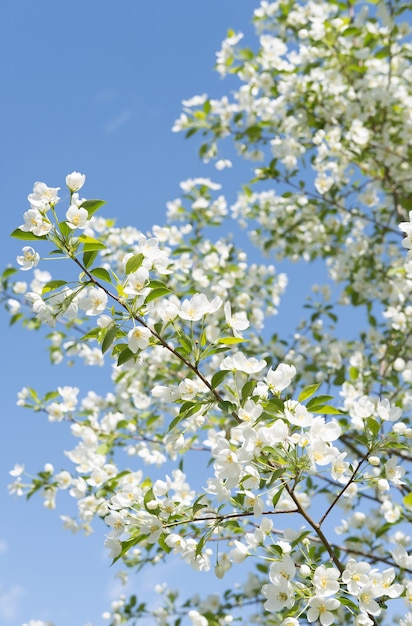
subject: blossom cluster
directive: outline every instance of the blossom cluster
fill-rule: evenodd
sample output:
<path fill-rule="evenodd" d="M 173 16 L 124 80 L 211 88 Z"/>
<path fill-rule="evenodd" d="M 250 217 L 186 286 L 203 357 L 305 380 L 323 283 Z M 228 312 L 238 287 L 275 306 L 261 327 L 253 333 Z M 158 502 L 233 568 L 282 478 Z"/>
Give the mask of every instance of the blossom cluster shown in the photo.
<path fill-rule="evenodd" d="M 14 323 L 21 320 L 28 329 L 48 326 L 51 361 L 83 359 L 86 365 L 111 365 L 112 388 L 105 396 L 64 385 L 41 397 L 28 386 L 19 393 L 18 404 L 46 415 L 49 422 L 69 426 L 77 444 L 66 452 L 69 467 L 57 470 L 48 462 L 34 478 L 26 479 L 24 465 L 15 465 L 10 491 L 18 495 L 40 493 L 47 508 L 56 509 L 61 490 L 69 494 L 76 506 L 60 516 L 66 529 L 91 533 L 95 517 L 103 521 L 109 557 L 130 569 L 158 563 L 172 553 L 205 576 L 210 571 L 223 581 L 228 571 L 251 567 L 246 584 L 225 590 L 220 597 L 192 598 L 177 607 L 175 592 L 159 589 L 165 606 L 150 613 L 144 603 L 121 597 L 105 615 L 111 626 L 150 615 L 159 625 L 186 615 L 193 625 L 259 623 L 375 626 L 391 614 L 390 601 L 401 598 L 406 610 L 397 621 L 403 626 L 411 624 L 412 537 L 407 533 L 412 513 L 410 459 L 412 393 L 411 224 L 411 46 L 398 3 L 381 3 L 374 14 L 360 1 L 346 8 L 334 2 L 279 2 L 262 2 L 253 15 L 258 39 L 256 52 L 243 47 L 243 34 L 230 31 L 216 58 L 220 75 L 235 74 L 241 86 L 229 96 L 213 99 L 204 94 L 186 101 L 173 130 L 202 134 L 201 157 L 222 172 L 236 163 L 223 152 L 231 139 L 240 157 L 254 162 L 254 180 L 240 191 L 231 207 L 219 184 L 204 176 L 181 182 L 182 197 L 167 203 L 167 223 L 144 233 L 132 226 L 124 228 L 97 214 L 104 201 L 79 198 L 86 176 L 75 171 L 65 178 L 70 197 L 68 209 L 59 208 L 59 189 L 38 181 L 28 197 L 30 207 L 13 236 L 27 243 L 16 259 L 27 280 L 19 280 L 11 267 L 3 275 L 3 298 Z M 283 332 L 271 320 L 281 308 L 289 277 L 253 253 L 246 254 L 227 233 L 236 219 L 262 253 L 310 267 L 305 280 L 291 290 L 300 291 L 311 281 L 301 320 Z M 79 274 L 64 280 L 43 270 L 39 247 L 51 244 Z"/>

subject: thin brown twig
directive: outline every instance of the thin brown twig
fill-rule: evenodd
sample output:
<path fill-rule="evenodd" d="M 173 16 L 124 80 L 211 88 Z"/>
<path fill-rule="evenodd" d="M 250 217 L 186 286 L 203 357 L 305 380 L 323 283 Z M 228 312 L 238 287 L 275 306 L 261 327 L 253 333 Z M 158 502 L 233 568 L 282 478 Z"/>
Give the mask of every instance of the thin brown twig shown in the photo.
<path fill-rule="evenodd" d="M 293 490 L 288 486 L 290 485 L 286 484 L 285 485 L 286 490 L 296 506 L 299 513 L 308 523 L 313 529 L 326 549 L 330 556 L 333 562 L 341 574 L 344 571 L 344 567 L 336 555 L 331 545 L 321 529 L 318 523 L 314 521 L 301 505 Z"/>
<path fill-rule="evenodd" d="M 330 505 L 324 514 L 321 518 L 318 523 L 319 527 L 322 525 L 326 518 L 332 510 L 348 488 L 354 481 L 356 476 L 360 469 L 360 468 L 365 461 L 369 455 L 369 449 L 366 452 L 358 463 L 352 475 L 346 484 L 335 497 Z"/>

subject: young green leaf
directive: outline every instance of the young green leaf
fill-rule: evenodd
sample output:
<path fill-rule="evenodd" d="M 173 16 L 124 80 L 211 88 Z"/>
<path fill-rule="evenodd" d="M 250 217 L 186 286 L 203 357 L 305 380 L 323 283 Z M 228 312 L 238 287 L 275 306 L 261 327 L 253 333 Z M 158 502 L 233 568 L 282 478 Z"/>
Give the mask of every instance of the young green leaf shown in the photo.
<path fill-rule="evenodd" d="M 93 268 L 90 272 L 92 275 L 100 280 L 103 280 L 107 282 L 111 283 L 111 277 L 109 273 L 105 268 L 99 267 L 97 268 Z"/>
<path fill-rule="evenodd" d="M 403 502 L 404 504 L 407 509 L 412 510 L 412 492 L 403 497 Z"/>
<path fill-rule="evenodd" d="M 106 249 L 106 245 L 99 241 L 91 237 L 85 235 L 81 235 L 79 238 L 79 242 L 84 245 L 83 246 L 83 252 L 93 251 L 98 250 L 102 250 Z"/>
<path fill-rule="evenodd" d="M 214 389 L 220 385 L 228 374 L 230 373 L 230 370 L 221 370 L 217 372 L 212 376 L 211 383 L 212 389 Z"/>
<path fill-rule="evenodd" d="M 52 280 L 47 283 L 43 286 L 42 293 L 43 295 L 47 293 L 55 290 L 62 286 L 67 284 L 67 282 L 63 280 Z"/>
<path fill-rule="evenodd" d="M 380 425 L 376 420 L 369 416 L 366 420 L 367 426 L 373 435 L 373 436 L 377 436 L 380 430 Z"/>
<path fill-rule="evenodd" d="M 324 405 L 317 405 L 311 408 L 310 411 L 311 413 L 322 414 L 329 414 L 342 415 L 342 412 L 338 409 L 330 405 L 326 404 Z"/>
<path fill-rule="evenodd" d="M 182 348 L 189 354 L 193 351 L 193 345 L 191 339 L 187 336 L 182 333 L 179 333 L 179 340 Z"/>
<path fill-rule="evenodd" d="M 283 487 L 281 487 L 275 494 L 272 499 L 272 504 L 274 508 L 275 508 L 281 497 L 283 491 Z"/>
<path fill-rule="evenodd" d="M 184 419 L 198 412 L 202 405 L 201 403 L 185 402 L 181 407 L 179 414 L 173 419 L 169 425 L 168 432 L 172 431 L 175 427 L 178 424 Z"/>
<path fill-rule="evenodd" d="M 244 403 L 249 397 L 250 399 L 253 394 L 254 389 L 257 383 L 257 381 L 253 380 L 246 382 L 242 389 L 242 399 Z"/>
<path fill-rule="evenodd" d="M 3 272 L 1 276 L 2 280 L 6 279 L 18 272 L 18 271 L 16 268 L 12 267 L 7 267 Z"/>
<path fill-rule="evenodd" d="M 144 259 L 144 255 L 140 253 L 135 255 L 134 255 L 130 258 L 127 261 L 125 270 L 126 274 L 127 275 L 136 271 L 140 268 Z"/>
<path fill-rule="evenodd" d="M 111 325 L 108 329 L 104 337 L 102 344 L 102 353 L 104 354 L 109 348 L 112 344 L 115 339 L 117 334 L 117 330 L 118 330 L 116 325 Z"/>
<path fill-rule="evenodd" d="M 310 411 L 315 411 L 318 407 L 323 405 L 327 403 L 329 400 L 333 399 L 333 396 L 327 395 L 321 395 L 313 398 L 307 403 L 306 408 Z"/>
<path fill-rule="evenodd" d="M 94 199 L 90 199 L 92 200 L 87 200 L 82 203 L 81 207 L 86 209 L 88 212 L 88 217 L 90 218 L 99 208 L 105 204 L 106 204 L 106 201 Z"/>
<path fill-rule="evenodd" d="M 217 344 L 232 345 L 239 344 L 244 342 L 248 342 L 248 340 L 243 338 L 235 337 L 222 337 L 217 340 Z"/>
<path fill-rule="evenodd" d="M 64 238 L 67 239 L 72 232 L 73 234 L 73 230 L 69 227 L 65 221 L 63 221 L 59 223 L 59 229 Z"/>
<path fill-rule="evenodd" d="M 159 288 L 164 288 L 168 289 L 167 285 L 163 282 L 159 280 L 150 280 L 148 286 L 148 287 L 152 289 Z"/>
<path fill-rule="evenodd" d="M 130 549 L 139 543 L 146 536 L 142 534 L 135 536 L 128 540 L 121 542 L 121 550 L 118 556 L 115 557 L 112 562 L 112 566 L 115 563 L 130 551 Z"/>
<path fill-rule="evenodd" d="M 11 237 L 23 240 L 46 240 L 47 236 L 46 235 L 38 236 L 35 235 L 31 232 L 22 231 L 19 227 L 11 233 Z"/>
<path fill-rule="evenodd" d="M 135 357 L 135 355 L 128 347 L 123 350 L 120 353 L 118 357 L 117 364 L 119 366 L 125 363 Z"/>
<path fill-rule="evenodd" d="M 94 250 L 92 251 L 88 251 L 84 252 L 83 257 L 83 264 L 86 269 L 90 267 L 92 265 L 98 254 L 98 250 Z"/>
<path fill-rule="evenodd" d="M 302 402 L 311 397 L 319 388 L 321 384 L 322 383 L 317 383 L 319 384 L 313 384 L 306 387 L 302 390 L 298 397 L 298 402 Z"/>
<path fill-rule="evenodd" d="M 146 304 L 154 300 L 169 294 L 170 292 L 171 294 L 171 290 L 166 287 L 162 287 L 162 288 L 153 289 L 148 295 L 145 299 Z"/>
<path fill-rule="evenodd" d="M 95 339 L 100 335 L 102 331 L 100 328 L 96 327 L 87 332 L 86 334 L 81 337 L 81 341 L 87 340 L 90 339 Z"/>

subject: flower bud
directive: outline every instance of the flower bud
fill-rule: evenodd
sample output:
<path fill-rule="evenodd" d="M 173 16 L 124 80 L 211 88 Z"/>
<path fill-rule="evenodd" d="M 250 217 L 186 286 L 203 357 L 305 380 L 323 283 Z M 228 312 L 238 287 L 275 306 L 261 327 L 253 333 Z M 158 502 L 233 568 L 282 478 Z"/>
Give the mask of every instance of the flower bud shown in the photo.
<path fill-rule="evenodd" d="M 300 567 L 299 572 L 301 577 L 306 578 L 310 577 L 311 573 L 311 570 L 309 566 L 305 564 L 302 564 Z"/>
<path fill-rule="evenodd" d="M 78 191 L 84 184 L 86 176 L 75 171 L 70 174 L 66 176 L 66 184 L 69 189 L 72 193 Z"/>
<path fill-rule="evenodd" d="M 379 457 L 375 456 L 369 456 L 368 458 L 368 462 L 373 466 L 379 466 L 380 462 L 380 461 Z"/>

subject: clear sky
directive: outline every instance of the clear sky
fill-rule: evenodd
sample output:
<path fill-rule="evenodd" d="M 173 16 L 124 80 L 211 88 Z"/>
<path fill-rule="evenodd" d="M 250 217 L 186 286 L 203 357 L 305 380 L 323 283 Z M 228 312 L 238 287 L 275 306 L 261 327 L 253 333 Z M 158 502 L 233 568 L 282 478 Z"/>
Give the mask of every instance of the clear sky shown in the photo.
<path fill-rule="evenodd" d="M 22 243 L 7 236 L 22 222 L 22 214 L 28 207 L 26 198 L 36 180 L 64 188 L 65 175 L 75 169 L 88 175 L 83 195 L 108 200 L 104 215 L 116 217 L 120 225 L 133 224 L 145 231 L 154 223 L 162 223 L 166 201 L 179 196 L 179 181 L 204 174 L 220 182 L 225 175 L 202 165 L 197 158 L 196 140 L 187 141 L 170 131 L 174 121 L 180 114 L 181 100 L 203 92 L 221 96 L 229 87 L 213 70 L 215 54 L 229 27 L 251 33 L 250 19 L 257 2 L 230 0 L 141 2 L 137 0 L 105 1 L 5 0 L 0 6 L 0 44 L 2 95 L 0 99 L 1 140 L 2 222 L 0 252 L 0 268 L 14 262 Z M 90 621 L 95 626 L 105 624 L 100 615 L 118 590 L 113 587 L 113 576 L 103 544 L 103 524 L 92 537 L 73 536 L 63 529 L 58 517 L 65 507 L 49 512 L 35 496 L 29 503 L 7 496 L 8 472 L 17 461 L 36 473 L 46 461 L 54 463 L 57 470 L 66 464 L 61 452 L 74 446 L 65 426 L 48 424 L 45 417 L 16 407 L 16 393 L 27 384 L 43 393 L 62 384 L 79 385 L 79 372 L 61 366 L 50 368 L 44 342 L 34 333 L 23 332 L 19 327 L 8 328 L 8 316 L 0 310 L 2 419 L 0 452 L 0 623 L 6 626 L 20 626 L 30 618 L 53 620 L 57 626 L 82 626 Z M 147 595 L 155 582 L 160 582 L 154 569 L 138 582 L 138 592 Z M 106 384 L 100 372 L 87 368 L 87 389 Z M 229 181 L 229 191 L 248 178 Z"/>

